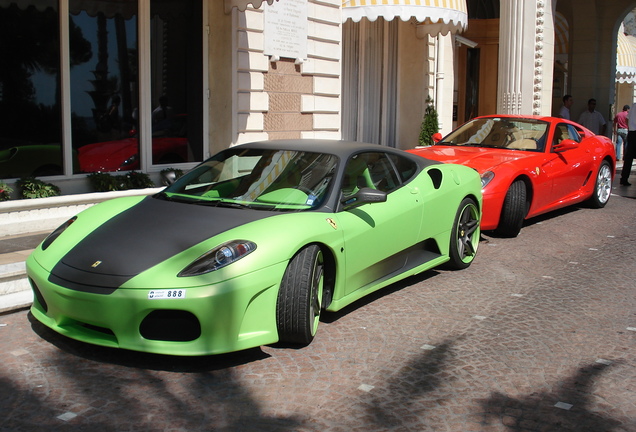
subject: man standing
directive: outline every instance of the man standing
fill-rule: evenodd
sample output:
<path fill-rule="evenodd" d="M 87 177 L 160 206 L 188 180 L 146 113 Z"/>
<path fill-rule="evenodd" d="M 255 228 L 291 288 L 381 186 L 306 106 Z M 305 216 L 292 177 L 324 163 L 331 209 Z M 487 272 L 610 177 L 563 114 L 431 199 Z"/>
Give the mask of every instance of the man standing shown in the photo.
<path fill-rule="evenodd" d="M 563 104 L 561 108 L 560 109 L 558 117 L 570 120 L 570 108 L 573 104 L 573 100 L 572 96 L 568 94 L 568 95 L 563 96 Z"/>
<path fill-rule="evenodd" d="M 621 172 L 620 185 L 625 186 L 632 186 L 628 181 L 630 175 L 634 157 L 636 153 L 636 104 L 632 104 L 632 109 L 629 110 L 628 121 L 628 126 L 627 145 L 623 157 L 623 167 Z"/>
<path fill-rule="evenodd" d="M 616 137 L 616 159 L 617 161 L 621 159 L 621 156 L 624 152 L 626 145 L 627 141 L 628 125 L 628 117 L 630 106 L 625 104 L 622 111 L 617 114 L 614 119 L 613 124 L 614 133 Z"/>
<path fill-rule="evenodd" d="M 578 123 L 582 125 L 597 135 L 605 135 L 606 127 L 606 122 L 603 117 L 601 113 L 595 110 L 596 106 L 596 100 L 592 98 L 588 100 L 588 109 L 581 114 L 579 118 Z"/>

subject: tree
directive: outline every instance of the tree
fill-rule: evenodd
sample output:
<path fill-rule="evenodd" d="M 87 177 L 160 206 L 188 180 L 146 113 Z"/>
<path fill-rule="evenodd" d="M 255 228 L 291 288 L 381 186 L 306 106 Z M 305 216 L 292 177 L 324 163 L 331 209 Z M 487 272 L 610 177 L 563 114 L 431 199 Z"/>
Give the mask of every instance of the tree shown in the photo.
<path fill-rule="evenodd" d="M 419 138 L 419 146 L 429 146 L 434 144 L 432 137 L 433 134 L 439 132 L 439 128 L 438 115 L 437 111 L 434 106 L 433 99 L 428 95 L 426 101 L 427 105 L 423 121 L 421 127 Z"/>

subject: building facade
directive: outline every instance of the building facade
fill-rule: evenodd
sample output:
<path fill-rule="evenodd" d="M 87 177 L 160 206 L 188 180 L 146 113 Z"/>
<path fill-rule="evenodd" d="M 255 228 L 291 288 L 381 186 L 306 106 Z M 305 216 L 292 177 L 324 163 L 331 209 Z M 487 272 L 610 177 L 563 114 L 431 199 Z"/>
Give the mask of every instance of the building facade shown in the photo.
<path fill-rule="evenodd" d="M 299 0 L 0 0 L 0 179 L 10 183 L 24 176 L 36 176 L 59 185 L 65 194 L 90 191 L 86 176 L 93 172 L 143 171 L 155 177 L 166 167 L 186 169 L 225 147 L 256 140 L 287 138 L 327 138 L 365 141 L 405 149 L 416 146 L 428 98 L 433 99 L 443 134 L 474 115 L 500 113 L 548 115 L 559 110 L 561 94 L 575 94 L 574 118 L 584 109 L 587 98 L 596 97 L 605 117 L 610 119 L 616 99 L 617 60 L 616 51 L 620 23 L 636 2 L 585 0 L 395 0 Z"/>

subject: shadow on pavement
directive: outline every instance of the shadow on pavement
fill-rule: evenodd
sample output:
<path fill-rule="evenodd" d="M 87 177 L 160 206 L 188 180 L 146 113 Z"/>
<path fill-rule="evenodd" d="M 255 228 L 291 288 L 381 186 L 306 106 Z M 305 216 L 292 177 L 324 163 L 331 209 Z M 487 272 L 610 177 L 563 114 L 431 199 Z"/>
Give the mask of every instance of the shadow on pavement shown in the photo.
<path fill-rule="evenodd" d="M 601 415 L 588 409 L 595 379 L 611 366 L 596 363 L 582 368 L 559 384 L 556 393 L 533 393 L 521 398 L 514 398 L 495 392 L 487 399 L 480 402 L 484 410 L 484 421 L 487 425 L 493 422 L 505 425 L 509 431 L 533 430 L 548 430 L 587 431 L 591 432 L 600 431 L 611 431 L 623 425 L 618 421 Z"/>

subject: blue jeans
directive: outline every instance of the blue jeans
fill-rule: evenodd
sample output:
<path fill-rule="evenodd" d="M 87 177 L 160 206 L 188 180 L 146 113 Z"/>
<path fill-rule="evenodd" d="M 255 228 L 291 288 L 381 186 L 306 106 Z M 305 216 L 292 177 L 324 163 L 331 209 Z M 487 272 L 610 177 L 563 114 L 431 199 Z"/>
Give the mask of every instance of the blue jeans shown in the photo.
<path fill-rule="evenodd" d="M 621 155 L 625 153 L 626 148 L 627 144 L 627 138 L 628 130 L 626 129 L 618 128 L 617 130 L 616 153 L 616 159 L 619 160 L 621 159 Z"/>

